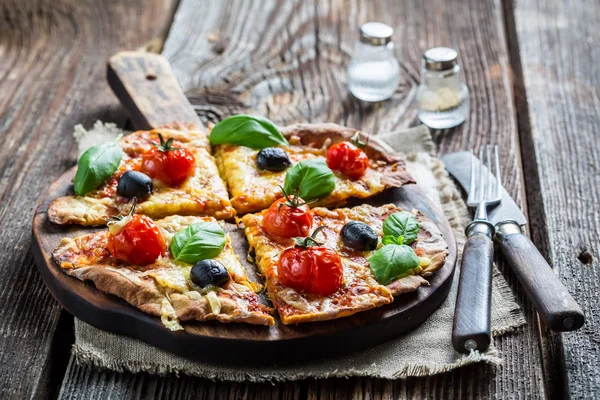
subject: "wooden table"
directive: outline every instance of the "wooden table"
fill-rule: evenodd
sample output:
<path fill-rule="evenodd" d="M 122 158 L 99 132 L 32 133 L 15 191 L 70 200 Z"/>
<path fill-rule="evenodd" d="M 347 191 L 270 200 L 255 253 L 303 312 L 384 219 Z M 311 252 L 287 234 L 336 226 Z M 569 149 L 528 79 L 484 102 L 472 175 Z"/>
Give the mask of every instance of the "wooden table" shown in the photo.
<path fill-rule="evenodd" d="M 600 5 L 599 1 L 521 0 L 347 1 L 325 0 L 220 1 L 168 0 L 102 1 L 84 0 L 0 0 L 0 238 L 0 338 L 0 398 L 194 398 L 392 398 L 530 398 L 545 397 L 600 398 L 600 303 L 599 284 L 600 184 L 598 127 L 600 123 Z M 232 113 L 250 110 L 281 123 L 296 121 L 332 121 L 374 132 L 418 124 L 414 101 L 423 50 L 440 44 L 457 48 L 471 95 L 471 113 L 466 123 L 454 130 L 434 132 L 441 153 L 492 143 L 500 144 L 506 188 L 529 214 L 531 235 L 586 312 L 587 324 L 578 332 L 560 335 L 548 332 L 540 323 L 509 268 L 499 259 L 499 265 L 524 310 L 528 326 L 494 340 L 505 361 L 497 370 L 480 364 L 430 378 L 389 381 L 370 379 L 313 380 L 278 384 L 224 383 L 186 377 L 157 377 L 146 374 L 116 373 L 78 366 L 69 357 L 73 321 L 50 296 L 37 273 L 30 251 L 30 222 L 39 197 L 56 177 L 76 162 L 72 127 L 80 123 L 89 128 L 97 119 L 123 126 L 127 117 L 105 82 L 105 62 L 114 51 L 143 47 L 162 52 L 172 63 L 177 75 L 203 120 L 215 121 Z M 375 20 L 388 23 L 396 29 L 397 54 L 401 59 L 403 82 L 392 100 L 376 106 L 366 106 L 348 96 L 345 71 L 360 24 Z"/>

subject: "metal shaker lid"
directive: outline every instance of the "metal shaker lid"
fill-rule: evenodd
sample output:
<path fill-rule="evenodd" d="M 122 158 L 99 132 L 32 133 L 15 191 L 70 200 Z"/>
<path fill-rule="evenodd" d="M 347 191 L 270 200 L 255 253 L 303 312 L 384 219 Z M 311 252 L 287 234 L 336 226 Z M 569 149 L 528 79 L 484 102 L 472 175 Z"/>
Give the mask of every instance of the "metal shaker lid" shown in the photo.
<path fill-rule="evenodd" d="M 394 32 L 393 28 L 388 25 L 382 23 L 376 22 L 368 22 L 370 23 L 363 24 L 360 28 L 360 38 L 361 42 L 366 43 L 377 46 L 381 45 L 385 45 L 392 41 L 391 39 Z"/>
<path fill-rule="evenodd" d="M 438 47 L 429 49 L 424 53 L 423 58 L 423 62 L 426 69 L 432 71 L 445 71 L 453 68 L 457 63 L 457 58 L 458 54 L 457 51 L 451 48 L 443 47 Z"/>

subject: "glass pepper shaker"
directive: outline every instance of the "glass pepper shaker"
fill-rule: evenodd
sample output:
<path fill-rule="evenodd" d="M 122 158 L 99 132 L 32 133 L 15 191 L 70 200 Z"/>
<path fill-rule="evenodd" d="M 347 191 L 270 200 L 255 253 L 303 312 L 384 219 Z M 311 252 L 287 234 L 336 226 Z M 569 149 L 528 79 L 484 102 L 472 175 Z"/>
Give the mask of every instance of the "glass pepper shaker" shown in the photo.
<path fill-rule="evenodd" d="M 394 30 L 386 24 L 375 22 L 369 22 L 360 27 L 360 38 L 356 43 L 353 56 L 348 67 L 348 77 L 349 89 L 354 96 L 361 100 L 371 102 L 381 101 L 390 98 L 394 93 L 400 81 L 400 66 L 393 53 L 393 46 L 392 37 Z"/>
<path fill-rule="evenodd" d="M 458 54 L 456 50 L 444 47 L 430 48 L 424 53 L 422 63 L 422 79 L 417 91 L 418 117 L 425 125 L 435 129 L 445 129 L 454 127 L 464 122 L 469 112 L 469 91 L 466 85 L 461 81 L 459 76 L 460 68 L 457 61 Z"/>

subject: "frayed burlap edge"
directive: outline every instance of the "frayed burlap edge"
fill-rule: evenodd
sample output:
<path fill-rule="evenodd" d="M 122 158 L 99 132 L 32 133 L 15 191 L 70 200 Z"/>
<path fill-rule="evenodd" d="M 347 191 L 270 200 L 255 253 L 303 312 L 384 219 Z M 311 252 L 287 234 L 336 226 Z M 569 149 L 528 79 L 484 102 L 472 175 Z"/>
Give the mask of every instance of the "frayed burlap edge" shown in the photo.
<path fill-rule="evenodd" d="M 345 370 L 341 373 L 337 370 L 315 376 L 309 372 L 283 376 L 275 374 L 265 374 L 257 375 L 249 373 L 244 373 L 224 371 L 212 371 L 204 370 L 200 375 L 196 371 L 192 374 L 185 370 L 174 368 L 168 365 L 129 361 L 108 360 L 101 355 L 83 348 L 75 344 L 72 348 L 72 354 L 76 363 L 98 368 L 120 372 L 138 373 L 142 372 L 160 376 L 187 374 L 215 381 L 248 382 L 282 382 L 314 378 L 316 379 L 363 377 L 386 379 L 406 379 L 412 377 L 422 377 L 435 375 L 451 371 L 457 368 L 481 362 L 495 366 L 501 365 L 502 361 L 499 357 L 496 349 L 492 347 L 485 353 L 474 351 L 452 363 L 438 366 L 418 365 L 408 366 L 394 373 L 392 377 L 374 373 L 368 370 L 359 370 L 353 369 Z"/>

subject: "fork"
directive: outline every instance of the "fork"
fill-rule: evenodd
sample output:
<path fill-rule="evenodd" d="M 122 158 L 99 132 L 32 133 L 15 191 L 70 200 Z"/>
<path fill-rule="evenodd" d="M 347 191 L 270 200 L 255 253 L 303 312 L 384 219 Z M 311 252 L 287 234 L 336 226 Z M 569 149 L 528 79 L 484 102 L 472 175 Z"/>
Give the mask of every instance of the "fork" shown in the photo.
<path fill-rule="evenodd" d="M 486 145 L 479 148 L 479 162 L 472 154 L 471 163 L 471 173 L 469 191 L 467 201 L 468 207 L 476 207 L 475 218 L 466 228 L 467 241 L 464 247 L 454 319 L 452 338 L 453 347 L 459 352 L 467 353 L 473 350 L 483 351 L 487 349 L 491 341 L 490 323 L 491 303 L 492 267 L 494 251 L 492 238 L 494 233 L 494 227 L 487 219 L 487 207 L 498 205 L 502 199 L 502 188 L 497 145 L 493 147 Z M 492 174 L 492 153 L 494 158 L 495 180 Z M 486 172 L 483 166 L 484 156 L 484 149 L 486 157 Z"/>

